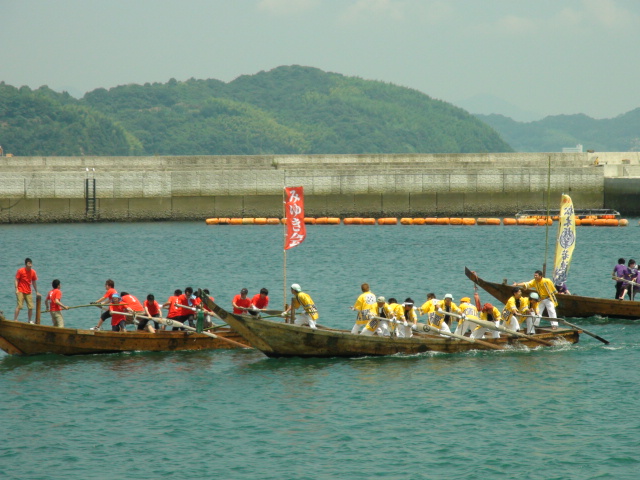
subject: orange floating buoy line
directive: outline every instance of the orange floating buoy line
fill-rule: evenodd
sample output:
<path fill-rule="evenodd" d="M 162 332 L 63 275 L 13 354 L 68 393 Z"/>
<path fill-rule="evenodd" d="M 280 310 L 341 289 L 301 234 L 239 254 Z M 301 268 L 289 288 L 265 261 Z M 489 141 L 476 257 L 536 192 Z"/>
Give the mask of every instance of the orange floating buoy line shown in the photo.
<path fill-rule="evenodd" d="M 368 218 L 360 217 L 349 217 L 342 219 L 338 217 L 304 217 L 304 223 L 311 225 L 366 225 L 466 225 L 503 225 L 544 226 L 553 224 L 553 219 L 549 217 L 537 217 L 505 218 L 501 219 L 497 218 L 445 217 L 404 217 L 399 219 L 395 217 Z M 286 218 L 248 217 L 237 218 L 219 217 L 217 218 L 207 218 L 204 222 L 208 225 L 275 225 L 286 224 Z M 621 226 L 628 226 L 630 222 L 626 219 L 608 218 L 599 218 L 590 216 L 583 218 L 575 218 L 575 226 L 606 226 L 610 227 Z"/>

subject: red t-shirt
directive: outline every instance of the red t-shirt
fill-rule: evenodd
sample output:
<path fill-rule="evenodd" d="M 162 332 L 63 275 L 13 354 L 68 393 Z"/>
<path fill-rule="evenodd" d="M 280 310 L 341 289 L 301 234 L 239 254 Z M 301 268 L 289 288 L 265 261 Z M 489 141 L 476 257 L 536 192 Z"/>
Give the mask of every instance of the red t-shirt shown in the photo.
<path fill-rule="evenodd" d="M 61 300 L 62 296 L 62 292 L 59 288 L 55 288 L 50 291 L 47 296 L 47 300 L 49 301 L 49 310 L 53 312 L 57 311 L 61 311 L 61 307 L 54 301 L 57 300 Z"/>
<path fill-rule="evenodd" d="M 110 306 L 111 314 L 111 324 L 112 326 L 116 326 L 123 320 L 127 321 L 126 320 L 127 317 L 125 315 L 121 315 L 114 312 L 126 312 L 126 305 L 112 305 Z"/>
<path fill-rule="evenodd" d="M 144 305 L 147 309 L 150 315 L 152 316 L 156 315 L 160 313 L 160 307 L 157 301 L 150 302 L 147 300 L 145 300 Z"/>
<path fill-rule="evenodd" d="M 189 300 L 185 293 L 183 294 L 178 297 L 177 298 L 176 303 L 177 303 L 184 306 L 189 305 L 188 302 Z M 179 316 L 184 316 L 193 314 L 193 310 L 187 308 L 179 307 L 178 308 L 179 312 L 178 313 Z"/>
<path fill-rule="evenodd" d="M 234 297 L 233 302 L 234 304 L 243 307 L 250 307 L 252 300 L 247 297 L 243 299 L 240 294 L 238 294 Z M 241 310 L 234 307 L 233 309 L 233 313 L 236 314 L 242 314 L 247 312 L 245 310 Z"/>
<path fill-rule="evenodd" d="M 128 307 L 132 309 L 135 312 L 142 312 L 144 311 L 144 307 L 142 305 L 136 297 L 132 295 L 125 295 L 122 299 L 122 303 L 126 303 Z"/>
<path fill-rule="evenodd" d="M 32 282 L 38 280 L 36 272 L 33 268 L 29 271 L 27 271 L 26 267 L 21 267 L 23 268 L 18 269 L 15 277 L 18 281 L 18 291 L 25 294 L 31 294 L 31 286 Z"/>
<path fill-rule="evenodd" d="M 104 295 L 104 298 L 108 299 L 109 302 L 113 301 L 112 300 L 112 296 L 117 293 L 117 290 L 114 288 L 109 288 Z"/>
<path fill-rule="evenodd" d="M 252 302 L 252 303 L 256 308 L 263 309 L 267 307 L 269 302 L 269 297 L 267 296 L 263 297 L 262 298 L 260 294 L 258 294 L 253 297 Z"/>
<path fill-rule="evenodd" d="M 180 315 L 180 309 L 177 307 L 175 305 L 179 297 L 177 296 L 170 296 L 167 301 L 168 302 L 165 302 L 169 304 L 169 308 L 167 316 L 169 318 L 174 318 Z"/>

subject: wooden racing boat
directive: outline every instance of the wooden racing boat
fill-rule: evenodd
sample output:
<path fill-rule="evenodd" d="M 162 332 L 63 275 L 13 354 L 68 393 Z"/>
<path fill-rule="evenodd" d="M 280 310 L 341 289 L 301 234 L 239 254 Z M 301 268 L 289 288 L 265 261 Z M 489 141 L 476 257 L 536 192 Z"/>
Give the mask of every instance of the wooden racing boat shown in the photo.
<path fill-rule="evenodd" d="M 472 350 L 489 350 L 491 346 L 524 345 L 531 348 L 539 347 L 540 343 L 530 339 L 517 339 L 504 337 L 499 339 L 483 340 L 483 344 L 415 332 L 412 338 L 354 335 L 348 330 L 342 330 L 320 327 L 315 331 L 307 327 L 267 320 L 247 315 L 235 315 L 225 310 L 210 300 L 205 294 L 199 298 L 224 321 L 243 336 L 250 344 L 270 357 L 350 357 L 375 356 L 432 352 L 456 353 Z M 578 343 L 580 330 L 562 328 L 557 330 L 543 329 L 533 337 L 543 340 L 561 342 Z"/>
<path fill-rule="evenodd" d="M 97 331 L 81 329 L 63 328 L 25 323 L 6 319 L 0 314 L 0 348 L 9 354 L 20 355 L 34 355 L 50 353 L 65 355 L 97 354 L 139 351 L 170 351 L 203 350 L 241 348 L 219 338 L 213 338 L 203 334 L 180 331 L 161 331 L 154 333 L 131 331 L 124 333 L 108 331 Z M 215 335 L 247 345 L 247 341 L 228 327 L 215 329 Z"/>
<path fill-rule="evenodd" d="M 579 318 L 592 317 L 597 315 L 603 317 L 626 319 L 640 319 L 640 302 L 633 301 L 588 297 L 576 295 L 566 295 L 558 294 L 556 297 L 558 304 L 556 310 L 558 317 L 570 317 Z M 465 266 L 465 275 L 471 280 L 501 302 L 505 304 L 512 295 L 513 285 L 506 283 L 506 280 L 501 283 L 495 283 L 486 281 L 470 270 Z M 524 290 L 525 295 L 535 290 Z"/>

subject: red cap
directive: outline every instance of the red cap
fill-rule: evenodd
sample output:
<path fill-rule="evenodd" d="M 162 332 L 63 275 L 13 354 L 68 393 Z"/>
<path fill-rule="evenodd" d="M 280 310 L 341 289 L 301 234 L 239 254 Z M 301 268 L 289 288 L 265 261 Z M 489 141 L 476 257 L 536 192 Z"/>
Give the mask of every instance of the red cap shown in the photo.
<path fill-rule="evenodd" d="M 493 305 L 489 303 L 485 303 L 482 310 L 485 311 L 490 311 L 494 309 Z"/>

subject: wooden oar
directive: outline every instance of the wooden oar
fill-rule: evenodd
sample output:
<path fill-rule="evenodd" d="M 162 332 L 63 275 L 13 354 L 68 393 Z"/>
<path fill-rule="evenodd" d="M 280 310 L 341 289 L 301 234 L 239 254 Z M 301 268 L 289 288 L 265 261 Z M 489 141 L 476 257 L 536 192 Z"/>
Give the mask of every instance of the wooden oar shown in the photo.
<path fill-rule="evenodd" d="M 605 344 L 610 344 L 610 342 L 594 333 L 587 330 L 579 326 L 569 322 L 562 318 L 546 317 L 540 316 L 539 318 L 557 321 L 564 324 L 576 329 L 580 330 Z"/>
<path fill-rule="evenodd" d="M 470 322 L 475 323 L 486 328 L 508 334 L 516 337 L 528 339 L 542 344 L 548 346 L 553 346 L 553 344 L 545 340 L 538 338 L 534 336 L 524 334 L 501 326 L 497 326 L 491 322 L 467 317 L 465 319 Z M 456 318 L 462 319 L 461 315 L 455 313 L 445 312 L 440 309 L 439 313 L 450 315 Z"/>
<path fill-rule="evenodd" d="M 127 305 L 125 304 L 113 304 L 109 303 L 105 304 L 99 304 L 91 303 L 93 304 L 88 304 L 73 306 L 67 308 L 66 310 L 87 307 L 101 307 L 113 305 L 119 306 L 117 305 Z M 46 310 L 42 312 L 45 313 L 52 311 L 50 310 Z"/>
<path fill-rule="evenodd" d="M 195 328 L 191 327 L 180 322 L 172 319 L 168 319 L 161 317 L 149 317 L 142 315 L 135 314 L 122 312 L 116 312 L 117 315 L 131 316 L 131 317 L 151 320 L 162 324 L 166 326 L 176 327 L 183 328 L 188 331 L 190 331 L 198 333 Z M 239 347 L 248 349 L 247 345 L 245 345 L 227 338 L 210 333 L 210 332 L 203 331 L 199 333 L 207 336 L 225 341 Z"/>

